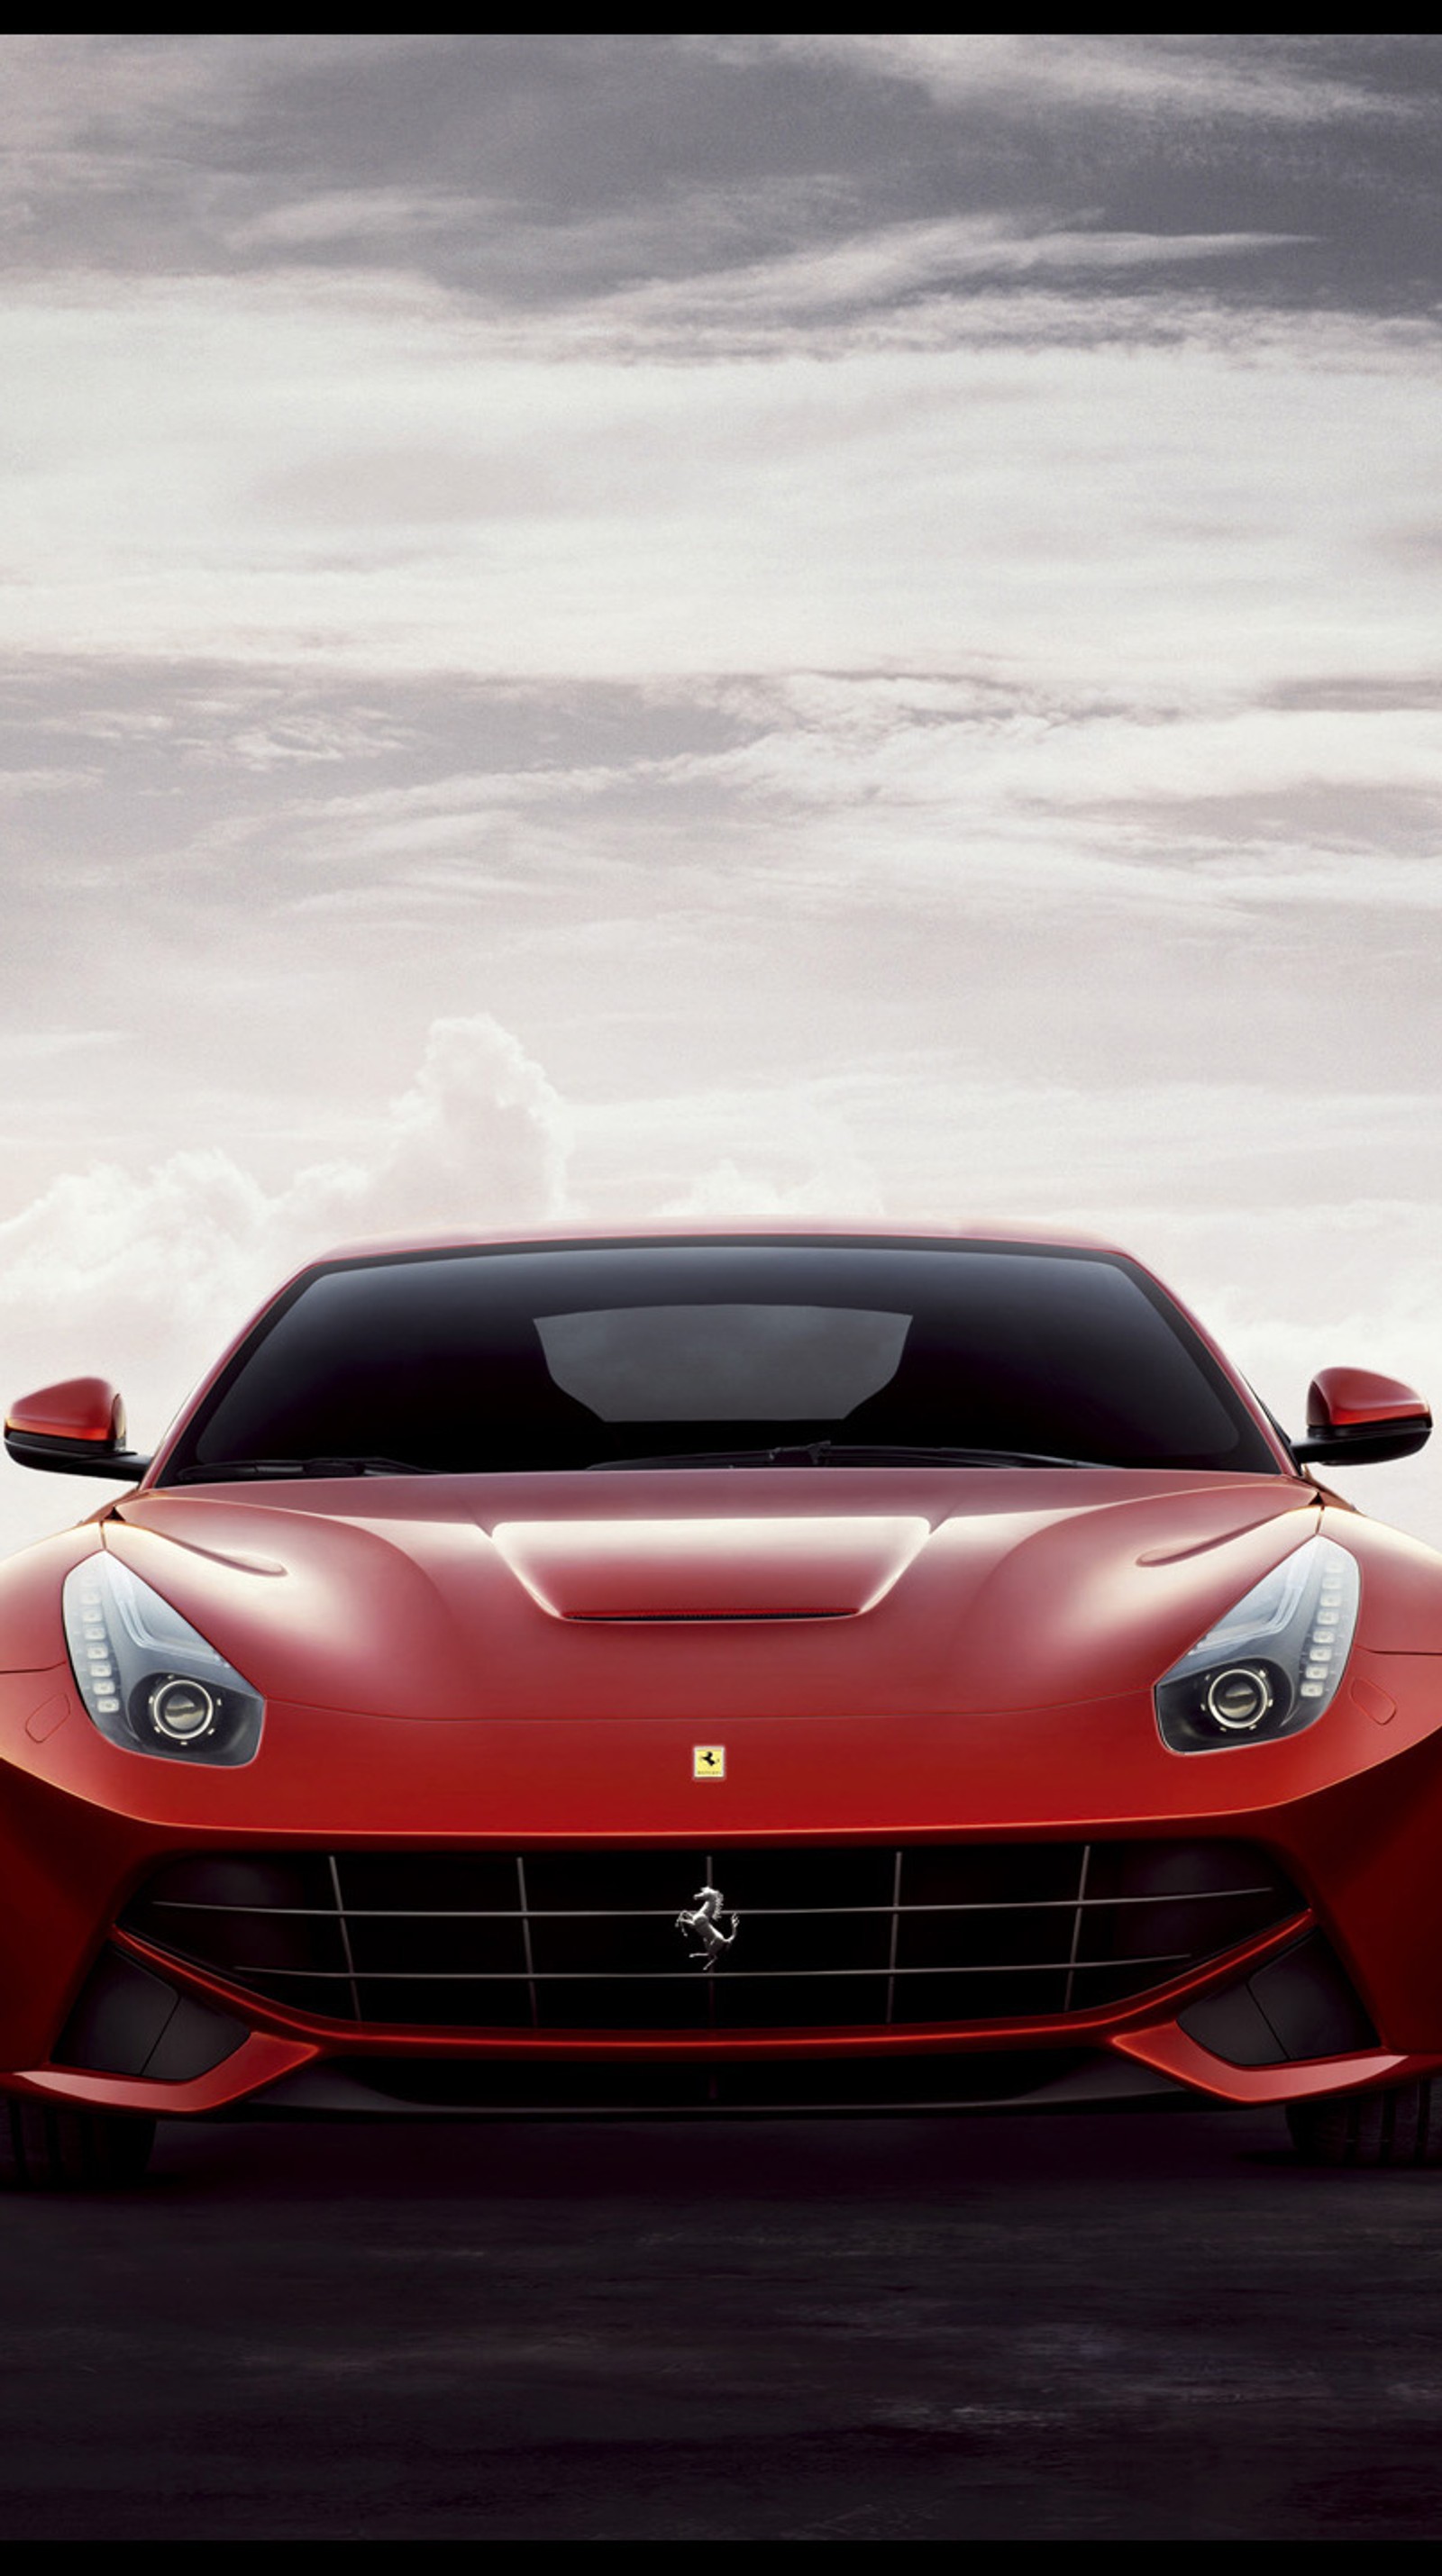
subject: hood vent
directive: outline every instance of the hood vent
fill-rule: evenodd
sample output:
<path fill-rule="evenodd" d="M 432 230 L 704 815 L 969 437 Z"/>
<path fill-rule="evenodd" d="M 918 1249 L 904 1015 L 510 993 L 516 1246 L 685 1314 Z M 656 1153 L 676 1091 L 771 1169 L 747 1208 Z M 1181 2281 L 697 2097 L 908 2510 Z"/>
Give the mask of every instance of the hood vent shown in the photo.
<path fill-rule="evenodd" d="M 501 1523 L 492 1530 L 493 1543 L 518 1582 L 549 1616 L 570 1621 L 709 1621 L 827 1619 L 858 1616 L 880 1603 L 930 1536 L 930 1524 L 923 1516 L 747 1517 L 688 1519 Z"/>

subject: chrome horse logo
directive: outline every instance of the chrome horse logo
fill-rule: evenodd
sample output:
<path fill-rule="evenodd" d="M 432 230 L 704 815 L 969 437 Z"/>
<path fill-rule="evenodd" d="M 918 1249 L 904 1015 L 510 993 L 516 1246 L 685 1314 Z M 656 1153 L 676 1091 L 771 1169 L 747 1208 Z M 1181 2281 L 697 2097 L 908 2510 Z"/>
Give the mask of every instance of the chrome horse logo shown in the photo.
<path fill-rule="evenodd" d="M 683 1909 L 676 1918 L 676 1928 L 701 1943 L 702 1947 L 688 1953 L 688 1957 L 702 1965 L 703 1973 L 713 1973 L 719 1957 L 734 1942 L 739 1926 L 739 1915 L 733 1910 L 726 1916 L 720 1889 L 707 1885 L 697 1891 L 691 1907 Z M 728 1933 L 722 1929 L 723 1914 L 732 1927 Z"/>

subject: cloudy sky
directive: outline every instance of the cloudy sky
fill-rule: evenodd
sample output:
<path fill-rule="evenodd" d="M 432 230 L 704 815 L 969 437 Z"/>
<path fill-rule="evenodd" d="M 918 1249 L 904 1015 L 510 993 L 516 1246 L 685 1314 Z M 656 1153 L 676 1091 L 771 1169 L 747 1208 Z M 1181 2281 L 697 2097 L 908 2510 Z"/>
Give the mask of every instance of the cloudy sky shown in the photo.
<path fill-rule="evenodd" d="M 390 1227 L 757 1211 L 1073 1223 L 1129 1243 L 1189 1298 L 1293 1425 L 1314 1367 L 1351 1359 L 1442 1389 L 1438 758 L 1442 542 L 1437 209 L 1442 39 L 1402 36 L 432 36 L 24 36 L 0 38 L 0 588 L 5 1006 L 0 1032 L 0 1319 L 9 1393 L 79 1369 L 114 1375 L 147 1444 L 251 1305 L 297 1257 Z M 1358 1472 L 1349 1492 L 1442 1545 L 1442 1465 Z M 104 1495 L 0 1467 L 0 1546 Z"/>

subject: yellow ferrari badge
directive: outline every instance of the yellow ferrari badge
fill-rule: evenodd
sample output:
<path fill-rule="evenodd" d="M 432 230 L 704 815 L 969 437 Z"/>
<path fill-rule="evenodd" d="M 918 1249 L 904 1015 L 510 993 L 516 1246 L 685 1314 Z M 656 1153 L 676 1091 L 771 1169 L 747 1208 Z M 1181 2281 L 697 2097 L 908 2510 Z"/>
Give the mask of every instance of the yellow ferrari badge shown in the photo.
<path fill-rule="evenodd" d="M 713 1780 L 724 1778 L 726 1767 L 726 1754 L 724 1745 L 709 1744 L 693 1746 L 693 1778 Z"/>

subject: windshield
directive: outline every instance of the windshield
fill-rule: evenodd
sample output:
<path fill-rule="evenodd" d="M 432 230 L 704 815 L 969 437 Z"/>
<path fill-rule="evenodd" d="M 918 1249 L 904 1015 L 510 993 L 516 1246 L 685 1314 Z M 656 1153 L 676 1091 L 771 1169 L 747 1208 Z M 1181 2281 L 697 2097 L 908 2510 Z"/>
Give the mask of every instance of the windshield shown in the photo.
<path fill-rule="evenodd" d="M 955 1451 L 979 1462 L 1051 1461 L 1276 1472 L 1276 1459 L 1223 1371 L 1156 1285 L 1118 1256 L 1049 1248 L 894 1240 L 722 1240 L 570 1244 L 357 1259 L 317 1267 L 269 1310 L 181 1434 L 159 1482 L 269 1473 L 542 1470 L 715 1457 L 749 1463 L 882 1464 Z"/>

